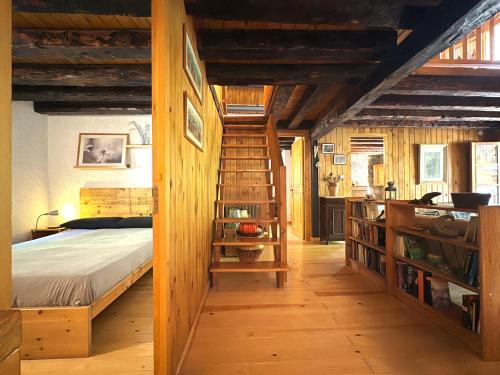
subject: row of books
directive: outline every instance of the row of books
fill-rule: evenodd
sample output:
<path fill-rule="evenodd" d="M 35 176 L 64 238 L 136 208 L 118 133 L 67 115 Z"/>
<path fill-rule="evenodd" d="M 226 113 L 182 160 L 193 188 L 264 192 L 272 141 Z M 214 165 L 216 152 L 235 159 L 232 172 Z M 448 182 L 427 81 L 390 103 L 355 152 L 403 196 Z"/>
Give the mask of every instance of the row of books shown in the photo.
<path fill-rule="evenodd" d="M 386 274 L 386 256 L 376 250 L 363 245 L 358 243 L 353 242 L 351 249 L 351 257 L 364 265 L 368 268 L 372 269 L 381 274 Z"/>
<path fill-rule="evenodd" d="M 433 305 L 430 280 L 427 278 L 433 274 L 423 271 L 406 263 L 398 261 L 397 264 L 397 274 L 398 288 L 418 298 L 423 302 L 433 307 Z"/>
<path fill-rule="evenodd" d="M 352 221 L 352 233 L 353 237 L 359 238 L 365 241 L 367 241 L 379 246 L 385 246 L 385 228 L 377 226 L 370 225 L 367 223 Z"/>
<path fill-rule="evenodd" d="M 461 275 L 465 281 L 470 285 L 475 287 L 479 286 L 479 275 L 478 271 L 479 265 L 479 251 L 468 251 L 465 256 L 461 269 Z"/>

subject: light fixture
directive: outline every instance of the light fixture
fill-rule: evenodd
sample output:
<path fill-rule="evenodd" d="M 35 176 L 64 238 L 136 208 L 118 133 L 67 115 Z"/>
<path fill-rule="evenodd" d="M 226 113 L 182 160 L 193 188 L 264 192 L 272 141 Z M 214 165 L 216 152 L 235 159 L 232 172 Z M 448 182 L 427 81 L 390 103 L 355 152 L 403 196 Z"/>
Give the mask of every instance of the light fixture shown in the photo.
<path fill-rule="evenodd" d="M 53 210 L 46 213 L 42 213 L 44 214 L 39 215 L 36 221 L 35 229 L 37 229 L 39 219 L 43 216 L 58 216 L 59 214 L 59 210 Z"/>

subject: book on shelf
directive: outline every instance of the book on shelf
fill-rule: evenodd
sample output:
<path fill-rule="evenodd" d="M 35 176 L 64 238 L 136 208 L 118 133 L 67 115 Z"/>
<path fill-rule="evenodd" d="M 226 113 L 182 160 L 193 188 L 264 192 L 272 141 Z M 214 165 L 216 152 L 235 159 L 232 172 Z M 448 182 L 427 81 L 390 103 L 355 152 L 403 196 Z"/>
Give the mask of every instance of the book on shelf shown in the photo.
<path fill-rule="evenodd" d="M 461 269 L 461 278 L 467 283 L 472 286 L 477 287 L 479 286 L 479 279 L 478 275 L 479 263 L 479 252 L 475 251 L 468 251 L 465 255 L 463 263 Z"/>
<path fill-rule="evenodd" d="M 385 228 L 376 226 L 372 226 L 367 223 L 352 221 L 351 226 L 352 224 L 352 236 L 371 243 L 378 246 L 385 246 Z"/>
<path fill-rule="evenodd" d="M 378 251 L 361 244 L 353 242 L 351 246 L 351 258 L 357 261 L 362 264 L 366 267 L 371 269 L 381 274 L 386 274 L 386 256 Z"/>
<path fill-rule="evenodd" d="M 462 305 L 463 315 L 462 313 L 463 321 L 463 325 L 474 332 L 480 332 L 479 316 L 480 308 L 480 299 L 479 295 L 475 294 L 469 295 L 462 295 Z"/>

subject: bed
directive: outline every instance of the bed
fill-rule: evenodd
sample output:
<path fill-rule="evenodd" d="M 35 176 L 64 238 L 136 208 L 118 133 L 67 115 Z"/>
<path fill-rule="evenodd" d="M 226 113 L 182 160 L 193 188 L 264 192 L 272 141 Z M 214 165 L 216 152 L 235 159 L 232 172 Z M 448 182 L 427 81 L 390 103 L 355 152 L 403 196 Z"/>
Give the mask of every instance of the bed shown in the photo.
<path fill-rule="evenodd" d="M 19 244 L 13 246 L 13 307 L 20 309 L 22 316 L 22 332 L 21 359 L 30 359 L 88 357 L 91 353 L 92 329 L 92 320 L 152 267 L 153 237 L 151 228 L 128 228 L 88 230 L 73 229 L 50 236 Z M 151 214 L 151 189 L 82 189 L 80 201 L 82 216 L 92 217 L 105 216 L 143 216 Z"/>

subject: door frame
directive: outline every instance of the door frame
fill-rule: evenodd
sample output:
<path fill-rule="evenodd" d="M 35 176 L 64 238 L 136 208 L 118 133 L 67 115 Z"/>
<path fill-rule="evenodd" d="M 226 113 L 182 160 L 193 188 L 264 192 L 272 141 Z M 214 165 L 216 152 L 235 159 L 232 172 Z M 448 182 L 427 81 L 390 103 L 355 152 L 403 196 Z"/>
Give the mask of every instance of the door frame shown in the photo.
<path fill-rule="evenodd" d="M 312 240 L 312 171 L 311 136 L 309 130 L 301 130 L 277 129 L 278 137 L 300 137 L 304 139 L 304 146 L 303 165 L 304 169 L 303 173 L 304 211 L 304 238 L 307 242 Z"/>

